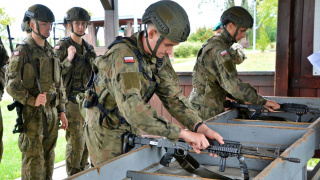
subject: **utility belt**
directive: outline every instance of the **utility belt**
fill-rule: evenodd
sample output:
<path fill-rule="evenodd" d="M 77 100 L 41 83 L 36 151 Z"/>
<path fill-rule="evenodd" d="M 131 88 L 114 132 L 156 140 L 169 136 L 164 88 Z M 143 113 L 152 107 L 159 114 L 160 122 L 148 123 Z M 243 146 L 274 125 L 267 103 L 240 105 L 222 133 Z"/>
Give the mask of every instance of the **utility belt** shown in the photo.
<path fill-rule="evenodd" d="M 103 124 L 103 120 L 105 119 L 107 126 L 111 128 L 112 129 L 118 129 L 121 125 L 122 124 L 129 124 L 124 117 L 119 114 L 119 110 L 117 106 L 111 109 L 108 109 L 104 107 L 104 105 L 99 102 L 99 98 L 97 94 L 91 89 L 90 89 L 85 93 L 88 93 L 83 103 L 83 107 L 85 108 L 98 107 L 99 109 L 102 113 L 102 115 L 100 115 L 99 124 L 101 125 Z M 119 120 L 116 127 L 113 127 L 115 126 L 111 124 L 111 120 L 112 121 L 108 116 L 109 113 L 114 113 Z"/>

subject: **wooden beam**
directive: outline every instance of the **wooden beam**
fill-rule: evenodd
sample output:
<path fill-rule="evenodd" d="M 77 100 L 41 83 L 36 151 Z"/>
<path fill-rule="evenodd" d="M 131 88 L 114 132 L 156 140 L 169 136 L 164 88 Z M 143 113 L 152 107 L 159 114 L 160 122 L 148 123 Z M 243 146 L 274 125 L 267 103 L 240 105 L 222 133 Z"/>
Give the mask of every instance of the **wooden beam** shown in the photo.
<path fill-rule="evenodd" d="M 100 0 L 102 5 L 105 11 L 106 10 L 114 10 L 113 1 L 114 0 Z"/>
<path fill-rule="evenodd" d="M 276 58 L 275 85 L 275 95 L 278 96 L 286 96 L 288 95 L 288 91 L 289 67 L 289 61 L 290 39 L 291 11 L 292 9 L 291 4 L 291 0 L 279 0 L 278 3 L 278 10 L 279 8 L 278 15 L 277 38 L 276 54 Z"/>

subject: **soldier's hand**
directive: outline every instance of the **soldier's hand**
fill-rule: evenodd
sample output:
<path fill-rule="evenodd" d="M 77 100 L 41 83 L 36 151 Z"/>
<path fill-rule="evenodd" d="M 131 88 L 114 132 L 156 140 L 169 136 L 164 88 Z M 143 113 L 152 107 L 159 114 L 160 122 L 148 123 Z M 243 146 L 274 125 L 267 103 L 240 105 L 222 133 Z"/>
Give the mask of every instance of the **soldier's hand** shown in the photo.
<path fill-rule="evenodd" d="M 71 62 L 73 59 L 76 52 L 76 48 L 75 47 L 71 45 L 68 49 L 68 54 L 67 59 Z"/>
<path fill-rule="evenodd" d="M 197 132 L 198 133 L 206 135 L 204 136 L 210 139 L 214 139 L 218 141 L 220 144 L 224 144 L 224 142 L 222 136 L 216 132 L 207 127 L 207 125 L 205 124 L 203 124 L 199 126 Z M 211 152 L 210 156 L 214 155 Z M 217 157 L 216 153 L 214 156 L 215 157 Z"/>
<path fill-rule="evenodd" d="M 189 145 L 193 147 L 194 151 L 198 154 L 199 154 L 201 149 L 206 149 L 209 145 L 209 143 L 207 139 L 203 134 L 195 133 L 190 131 L 184 130 L 182 128 L 179 138 L 181 138 L 186 141 Z"/>
<path fill-rule="evenodd" d="M 60 121 L 61 119 L 62 125 L 58 128 L 66 130 L 68 127 L 68 122 L 66 116 L 64 112 L 61 112 L 59 116 L 60 116 Z"/>
<path fill-rule="evenodd" d="M 35 101 L 35 106 L 37 107 L 41 105 L 45 106 L 46 102 L 47 102 L 46 95 L 48 93 L 44 92 L 43 93 L 38 95 Z"/>
<path fill-rule="evenodd" d="M 273 111 L 280 108 L 280 106 L 277 102 L 269 100 L 267 100 L 267 102 L 264 106 L 265 108 L 272 112 L 275 112 Z"/>

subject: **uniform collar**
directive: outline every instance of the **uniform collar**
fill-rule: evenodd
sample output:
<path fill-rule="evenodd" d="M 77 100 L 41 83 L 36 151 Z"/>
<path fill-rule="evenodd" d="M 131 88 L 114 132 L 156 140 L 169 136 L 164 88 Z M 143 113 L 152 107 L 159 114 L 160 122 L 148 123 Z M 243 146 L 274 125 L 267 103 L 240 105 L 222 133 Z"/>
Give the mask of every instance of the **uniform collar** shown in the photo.
<path fill-rule="evenodd" d="M 229 38 L 229 34 L 225 31 L 227 30 L 223 30 L 221 34 L 221 36 L 224 40 L 228 47 L 231 47 L 233 43 L 233 41 Z"/>
<path fill-rule="evenodd" d="M 47 40 L 45 40 L 45 46 L 43 47 L 38 45 L 34 40 L 31 35 L 29 37 L 28 35 L 24 41 L 31 46 L 36 47 L 43 49 L 52 49 L 51 45 L 49 44 Z"/>

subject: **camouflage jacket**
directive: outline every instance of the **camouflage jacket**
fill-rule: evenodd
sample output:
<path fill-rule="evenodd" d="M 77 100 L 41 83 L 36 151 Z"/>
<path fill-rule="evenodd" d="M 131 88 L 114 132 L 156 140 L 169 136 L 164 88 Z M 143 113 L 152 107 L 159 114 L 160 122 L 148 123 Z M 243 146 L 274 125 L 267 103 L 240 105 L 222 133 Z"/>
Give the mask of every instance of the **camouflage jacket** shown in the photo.
<path fill-rule="evenodd" d="M 91 74 L 92 64 L 96 57 L 96 53 L 94 51 L 94 46 L 90 45 L 84 40 L 82 46 L 73 41 L 71 37 L 66 37 L 59 41 L 55 47 L 54 51 L 57 56 L 61 61 L 63 81 L 66 88 L 66 93 L 68 98 L 72 93 L 72 97 L 76 97 L 79 92 L 83 92 L 87 89 L 85 84 L 87 84 Z M 72 61 L 67 60 L 68 53 L 68 49 L 72 44 L 76 49 L 76 53 Z"/>
<path fill-rule="evenodd" d="M 173 141 L 178 139 L 181 129 L 179 125 L 170 122 L 166 119 L 158 115 L 156 110 L 152 108 L 149 104 L 145 102 L 145 96 L 152 84 L 156 82 L 158 84 L 155 90 L 155 92 L 171 115 L 190 130 L 193 130 L 194 125 L 201 120 L 196 111 L 192 109 L 187 100 L 184 96 L 180 87 L 177 75 L 175 72 L 167 55 L 163 59 L 163 63 L 156 74 L 156 59 L 144 51 L 141 39 L 143 32 L 131 35 L 131 39 L 137 42 L 137 47 L 133 47 L 130 43 L 117 43 L 102 56 L 97 58 L 94 63 L 94 67 L 97 77 L 94 83 L 94 89 L 99 97 L 99 101 L 105 108 L 110 109 L 118 107 L 121 115 L 123 115 L 132 128 L 137 128 L 154 135 L 164 136 Z M 141 54 L 143 59 L 140 65 L 144 72 L 143 74 L 139 69 L 139 64 L 138 59 L 133 52 L 133 48 L 137 48 Z M 115 124 L 119 121 L 113 112 L 108 114 L 110 120 L 109 124 Z M 155 74 L 154 78 L 155 82 L 150 81 L 147 76 L 152 77 L 153 72 Z"/>
<path fill-rule="evenodd" d="M 16 100 L 25 105 L 34 106 L 35 100 L 39 93 L 38 84 L 37 86 L 35 74 L 32 64 L 33 62 L 36 67 L 37 71 L 40 77 L 38 77 L 42 92 L 47 92 L 47 102 L 46 106 L 57 106 L 59 112 L 65 111 L 65 91 L 62 84 L 60 63 L 59 59 L 54 56 L 53 49 L 51 45 L 46 41 L 45 47 L 42 47 L 36 44 L 36 43 L 30 35 L 22 42 L 24 43 L 18 45 L 14 52 L 9 61 L 9 66 L 7 69 L 7 82 L 6 89 L 9 94 Z"/>
<path fill-rule="evenodd" d="M 244 83 L 239 79 L 235 64 L 236 52 L 230 48 L 233 43 L 228 37 L 224 29 L 221 35 L 215 36 L 209 39 L 208 40 L 199 51 L 197 57 L 197 61 L 193 71 L 193 92 L 191 92 L 189 99 L 192 103 L 216 108 L 223 112 L 224 109 L 223 104 L 227 95 L 235 99 L 239 102 L 248 102 L 263 105 L 267 102 L 262 96 L 257 93 L 256 89 L 247 83 Z"/>
<path fill-rule="evenodd" d="M 0 101 L 4 92 L 5 82 L 5 68 L 4 68 L 7 63 L 9 58 L 6 50 L 2 42 L 0 37 Z"/>

